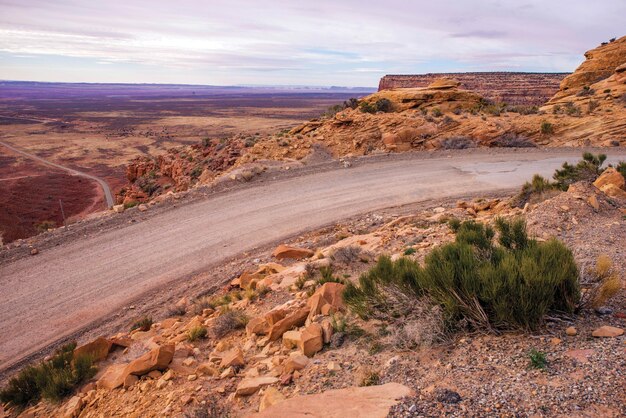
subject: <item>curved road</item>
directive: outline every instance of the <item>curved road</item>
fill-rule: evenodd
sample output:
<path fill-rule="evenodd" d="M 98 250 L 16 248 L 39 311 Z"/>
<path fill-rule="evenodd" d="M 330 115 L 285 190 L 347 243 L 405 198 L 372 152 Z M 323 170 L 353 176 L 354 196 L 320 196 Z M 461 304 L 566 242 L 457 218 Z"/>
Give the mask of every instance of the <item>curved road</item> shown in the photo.
<path fill-rule="evenodd" d="M 397 205 L 472 193 L 490 192 L 518 187 L 535 173 L 550 175 L 564 160 L 577 161 L 581 150 L 535 150 L 526 152 L 502 151 L 494 154 L 487 150 L 432 158 L 413 156 L 367 159 L 348 169 L 339 169 L 259 184 L 254 187 L 229 192 L 153 214 L 146 212 L 147 219 L 91 237 L 82 238 L 45 251 L 35 257 L 28 257 L 0 266 L 0 369 L 5 368 L 63 336 L 68 335 L 105 316 L 119 311 L 132 300 L 151 290 L 212 264 L 252 249 L 284 238 L 305 229 L 318 227 L 352 216 Z M 626 158 L 624 150 L 616 157 Z"/>
<path fill-rule="evenodd" d="M 108 208 L 112 207 L 114 203 L 113 196 L 107 183 L 102 179 L 98 177 L 76 170 L 51 162 L 32 154 L 26 152 L 4 142 L 0 141 L 0 145 L 4 146 L 14 152 L 41 163 L 49 166 L 55 168 L 68 172 L 73 175 L 84 177 L 97 182 L 103 190 L 106 201 L 107 207 Z"/>

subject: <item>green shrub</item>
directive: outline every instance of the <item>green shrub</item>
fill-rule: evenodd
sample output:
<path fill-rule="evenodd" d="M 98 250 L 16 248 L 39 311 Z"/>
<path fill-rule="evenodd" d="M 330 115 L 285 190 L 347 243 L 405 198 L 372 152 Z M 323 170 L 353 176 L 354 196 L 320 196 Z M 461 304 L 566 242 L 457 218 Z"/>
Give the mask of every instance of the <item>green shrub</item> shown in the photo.
<path fill-rule="evenodd" d="M 557 169 L 554 174 L 553 177 L 556 182 L 556 187 L 564 191 L 568 189 L 569 185 L 579 181 L 594 181 L 602 172 L 601 167 L 606 159 L 608 157 L 604 154 L 594 155 L 586 151 L 583 155 L 583 159 L 575 165 L 572 165 L 566 162 L 562 165 L 561 169 Z"/>
<path fill-rule="evenodd" d="M 360 107 L 361 112 L 365 113 L 388 112 L 392 111 L 393 107 L 391 101 L 385 98 L 382 98 L 373 103 L 364 101 L 359 104 L 359 109 Z"/>
<path fill-rule="evenodd" d="M 529 353 L 530 367 L 535 369 L 539 369 L 541 370 L 545 369 L 547 365 L 547 361 L 545 353 L 537 350 L 533 348 Z"/>
<path fill-rule="evenodd" d="M 192 342 L 197 340 L 206 338 L 208 334 L 208 332 L 206 328 L 202 326 L 196 326 L 189 330 L 188 335 L 188 341 Z"/>
<path fill-rule="evenodd" d="M 149 331 L 153 323 L 153 321 L 151 317 L 143 317 L 131 325 L 130 331 L 137 329 L 144 332 Z"/>
<path fill-rule="evenodd" d="M 535 329 L 540 326 L 546 313 L 553 311 L 572 313 L 579 302 L 580 294 L 578 279 L 578 270 L 571 251 L 558 241 L 539 242 L 527 236 L 524 222 L 520 220 L 512 221 L 498 220 L 495 225 L 499 233 L 499 245 L 494 244 L 495 231 L 491 227 L 472 221 L 463 222 L 458 229 L 454 242 L 435 249 L 427 256 L 423 267 L 414 261 L 404 257 L 394 262 L 382 255 L 374 267 L 359 278 L 359 286 L 348 284 L 344 294 L 344 299 L 354 312 L 362 317 L 388 315 L 402 316 L 402 312 L 397 308 L 398 293 L 411 298 L 426 296 L 442 309 L 448 324 L 452 326 L 464 321 L 476 329 Z"/>
<path fill-rule="evenodd" d="M 436 107 L 432 109 L 432 116 L 435 117 L 440 117 L 444 114 L 443 113 L 439 108 Z"/>
<path fill-rule="evenodd" d="M 624 178 L 626 178 L 626 162 L 624 161 L 620 161 L 615 167 L 617 171 L 621 173 Z"/>
<path fill-rule="evenodd" d="M 526 182 L 523 186 L 520 192 L 511 202 L 513 206 L 522 207 L 534 197 L 538 197 L 542 195 L 548 191 L 556 189 L 556 185 L 551 182 L 540 175 L 535 174 L 530 182 Z"/>
<path fill-rule="evenodd" d="M 547 121 L 543 121 L 541 124 L 541 133 L 545 135 L 551 135 L 553 132 L 553 124 Z"/>
<path fill-rule="evenodd" d="M 338 283 L 345 283 L 345 280 L 342 279 L 334 276 L 333 275 L 332 267 L 328 266 L 324 266 L 320 268 L 320 271 L 321 277 L 318 281 L 318 285 L 322 285 L 325 283 L 331 282 Z"/>
<path fill-rule="evenodd" d="M 248 321 L 248 317 L 243 312 L 237 311 L 228 310 L 216 318 L 213 324 L 212 332 L 216 338 L 222 338 L 227 335 L 231 332 L 235 330 L 241 329 L 245 327 Z"/>
<path fill-rule="evenodd" d="M 412 247 L 408 247 L 410 248 L 406 248 L 403 253 L 406 256 L 408 256 L 416 253 L 416 249 Z"/>
<path fill-rule="evenodd" d="M 10 379 L 7 386 L 0 393 L 0 402 L 19 407 L 23 407 L 42 398 L 58 401 L 71 394 L 77 386 L 95 375 L 96 370 L 93 365 L 93 359 L 89 356 L 74 357 L 73 352 L 77 344 L 72 343 L 64 346 L 58 350 L 49 361 L 45 361 L 37 365 L 26 366 L 17 376 Z"/>

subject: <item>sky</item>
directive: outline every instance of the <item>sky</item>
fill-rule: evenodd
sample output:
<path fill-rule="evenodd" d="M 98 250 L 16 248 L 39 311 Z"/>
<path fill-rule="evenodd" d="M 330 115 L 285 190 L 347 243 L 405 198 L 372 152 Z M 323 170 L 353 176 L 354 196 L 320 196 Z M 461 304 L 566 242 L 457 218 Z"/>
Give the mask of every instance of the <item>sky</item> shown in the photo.
<path fill-rule="evenodd" d="M 82 82 L 174 83 L 224 85 L 261 85 L 376 86 L 382 75 L 434 72 L 507 71 L 570 72 L 584 60 L 583 53 L 609 39 L 626 35 L 626 0 L 543 0 L 539 1 L 411 0 L 224 0 L 0 0 L 0 79 L 15 80 Z"/>

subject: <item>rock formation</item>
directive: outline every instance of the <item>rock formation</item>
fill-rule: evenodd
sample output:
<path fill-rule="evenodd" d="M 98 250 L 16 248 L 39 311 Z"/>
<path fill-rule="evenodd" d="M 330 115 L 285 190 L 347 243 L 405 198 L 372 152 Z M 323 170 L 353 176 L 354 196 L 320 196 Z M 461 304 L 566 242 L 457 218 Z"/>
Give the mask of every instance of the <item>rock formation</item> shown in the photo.
<path fill-rule="evenodd" d="M 542 105 L 559 90 L 559 84 L 568 73 L 535 73 L 513 72 L 470 72 L 468 73 L 433 73 L 410 75 L 386 75 L 379 81 L 379 91 L 402 88 L 418 88 L 425 87 L 438 78 L 447 77 L 459 80 L 461 88 L 473 91 L 486 98 L 498 102 L 502 102 L 513 105 Z"/>

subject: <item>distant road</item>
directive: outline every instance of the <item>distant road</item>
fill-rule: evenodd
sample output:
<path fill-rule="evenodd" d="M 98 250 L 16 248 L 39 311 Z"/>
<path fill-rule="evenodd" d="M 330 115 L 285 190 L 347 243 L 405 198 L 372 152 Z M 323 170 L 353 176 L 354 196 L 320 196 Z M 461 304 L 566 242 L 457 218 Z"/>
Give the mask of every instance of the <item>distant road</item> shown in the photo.
<path fill-rule="evenodd" d="M 400 205 L 478 193 L 490 193 L 519 187 L 536 173 L 548 176 L 566 160 L 572 162 L 580 159 L 581 150 L 544 149 L 527 151 L 505 150 L 474 150 L 466 153 L 406 155 L 371 158 L 359 161 L 350 168 L 339 168 L 255 184 L 157 212 L 146 211 L 139 221 L 93 235 L 81 237 L 43 251 L 36 256 L 23 258 L 0 266 L 0 371 L 65 336 L 72 334 L 105 317 L 124 312 L 123 308 L 139 297 L 164 286 L 176 286 L 177 280 L 255 248 L 273 243 L 303 231 L 361 214 Z M 626 159 L 626 150 L 606 150 L 614 158 Z"/>
<path fill-rule="evenodd" d="M 100 178 L 77 170 L 54 163 L 37 156 L 18 149 L 13 146 L 1 141 L 0 144 L 14 152 L 36 161 L 54 168 L 60 169 L 70 173 L 70 174 L 87 178 L 97 182 L 101 187 L 105 195 L 106 203 L 108 208 L 112 207 L 114 203 L 113 197 L 110 189 L 106 181 Z"/>

